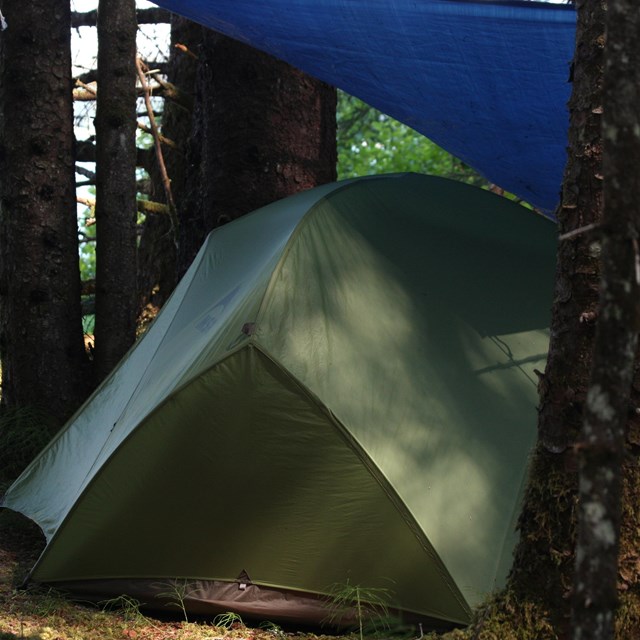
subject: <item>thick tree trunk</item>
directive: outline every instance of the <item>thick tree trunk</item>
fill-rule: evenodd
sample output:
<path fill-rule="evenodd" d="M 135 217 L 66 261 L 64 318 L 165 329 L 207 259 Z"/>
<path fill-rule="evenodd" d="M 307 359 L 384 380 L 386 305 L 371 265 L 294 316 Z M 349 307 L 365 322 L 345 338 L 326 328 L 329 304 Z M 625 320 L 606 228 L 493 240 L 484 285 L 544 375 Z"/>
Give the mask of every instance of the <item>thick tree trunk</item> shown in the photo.
<path fill-rule="evenodd" d="M 545 374 L 540 376 L 539 442 L 533 458 L 529 482 L 519 525 L 521 535 L 506 593 L 498 600 L 492 621 L 506 638 L 523 625 L 537 624 L 542 637 L 566 638 L 570 632 L 570 608 L 573 592 L 579 457 L 583 448 L 580 433 L 592 366 L 595 330 L 599 307 L 600 257 L 599 232 L 602 218 L 603 190 L 601 119 L 603 111 L 603 59 L 606 4 L 603 0 L 577 1 L 577 42 L 572 71 L 573 91 L 569 105 L 570 117 L 568 160 L 565 172 L 561 206 L 558 212 L 560 237 L 549 356 Z M 637 593 L 640 571 L 638 548 L 640 541 L 640 471 L 638 465 L 638 446 L 640 442 L 640 416 L 635 412 L 628 414 L 627 454 L 624 459 L 622 532 L 618 590 L 624 591 L 625 611 L 618 619 L 618 638 L 639 637 L 640 611 Z M 640 394 L 640 374 L 637 358 L 631 405 L 638 406 Z M 481 619 L 474 632 L 480 638 L 486 621 Z M 630 161 L 628 169 L 636 170 Z"/>
<path fill-rule="evenodd" d="M 179 252 L 179 272 L 186 270 L 207 234 L 211 229 L 257 208 L 301 190 L 336 180 L 335 112 L 336 94 L 334 89 L 267 55 L 214 32 L 204 30 L 202 47 L 199 52 L 199 70 L 194 121 L 188 154 L 189 179 L 186 197 L 179 209 L 181 213 Z"/>
<path fill-rule="evenodd" d="M 532 465 L 529 484 L 519 525 L 521 537 L 510 582 L 516 593 L 540 603 L 552 613 L 556 628 L 561 631 L 569 626 L 575 538 L 575 514 L 577 494 L 577 459 L 576 448 L 591 367 L 591 358 L 598 301 L 599 267 L 598 256 L 590 226 L 600 221 L 602 206 L 602 182 L 600 125 L 602 108 L 601 94 L 604 9 L 602 0 L 583 0 L 578 6 L 577 44 L 572 68 L 573 90 L 569 105 L 570 117 L 568 160 L 565 171 L 561 205 L 557 213 L 561 239 L 559 245 L 548 364 L 540 382 L 539 441 Z"/>
<path fill-rule="evenodd" d="M 633 0 L 607 0 L 602 134 L 603 141 L 604 209 L 601 229 L 602 263 L 601 299 L 593 359 L 593 370 L 588 394 L 581 442 L 580 499 L 576 564 L 573 630 L 575 640 L 606 640 L 614 637 L 614 616 L 617 606 L 618 557 L 622 502 L 622 465 L 625 453 L 625 437 L 630 410 L 630 391 L 640 326 L 640 250 L 639 246 L 640 228 L 640 98 L 640 15 Z"/>
<path fill-rule="evenodd" d="M 95 369 L 98 382 L 109 373 L 134 342 L 137 302 L 136 167 L 136 148 L 135 144 L 136 124 L 136 25 L 135 0 L 101 0 L 99 4 L 98 31 L 98 92 L 96 118 L 96 284 Z"/>
<path fill-rule="evenodd" d="M 39 405 L 60 421 L 68 417 L 85 396 L 87 372 L 82 338 L 76 214 L 74 186 L 73 119 L 71 95 L 70 9 L 68 0 L 33 0 L 27 3 L 16 0 L 2 0 L 0 6 L 9 27 L 0 33 L 0 252 L 1 268 L 0 291 L 0 346 L 2 361 L 2 404 L 8 407 Z"/>

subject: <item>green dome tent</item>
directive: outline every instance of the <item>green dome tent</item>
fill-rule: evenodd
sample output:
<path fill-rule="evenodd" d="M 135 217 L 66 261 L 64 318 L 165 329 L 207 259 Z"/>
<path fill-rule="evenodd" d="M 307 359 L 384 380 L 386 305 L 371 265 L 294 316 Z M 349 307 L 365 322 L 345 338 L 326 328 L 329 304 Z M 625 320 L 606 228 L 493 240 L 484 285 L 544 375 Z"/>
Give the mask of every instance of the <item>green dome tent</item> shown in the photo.
<path fill-rule="evenodd" d="M 30 578 L 97 599 L 128 592 L 150 607 L 165 604 L 159 596 L 178 580 L 191 612 L 233 611 L 263 619 L 318 622 L 328 613 L 324 596 L 336 582 L 389 591 L 391 607 L 431 623 L 467 623 L 472 605 L 503 582 L 511 563 L 515 523 L 536 426 L 536 369 L 545 366 L 555 255 L 555 227 L 548 220 L 483 190 L 438 178 L 407 174 L 360 179 L 323 186 L 268 206 L 213 232 L 151 328 L 68 424 L 10 488 L 2 505 L 28 515 L 44 530 L 48 543 Z"/>

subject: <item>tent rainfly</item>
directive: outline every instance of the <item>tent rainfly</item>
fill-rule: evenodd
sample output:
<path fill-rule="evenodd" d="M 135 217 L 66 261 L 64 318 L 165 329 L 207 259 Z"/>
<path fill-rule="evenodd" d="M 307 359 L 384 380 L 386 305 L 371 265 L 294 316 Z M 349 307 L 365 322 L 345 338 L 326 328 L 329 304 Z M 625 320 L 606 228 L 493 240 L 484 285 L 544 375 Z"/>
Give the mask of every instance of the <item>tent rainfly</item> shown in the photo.
<path fill-rule="evenodd" d="M 251 618 L 317 623 L 327 616 L 327 594 L 336 583 L 388 590 L 391 606 L 410 618 L 443 625 L 467 623 L 472 606 L 506 578 L 515 541 L 514 525 L 535 433 L 537 392 L 533 369 L 545 366 L 555 258 L 555 226 L 547 220 L 491 193 L 440 178 L 406 174 L 366 178 L 326 185 L 275 203 L 214 231 L 152 326 L 87 402 L 9 489 L 2 504 L 35 520 L 48 542 L 29 579 L 97 599 L 128 593 L 149 607 L 167 606 L 160 595 L 179 585 L 191 613 L 234 611 Z"/>
<path fill-rule="evenodd" d="M 154 0 L 158 5 L 268 53 L 359 98 L 417 130 L 503 188 L 551 214 L 558 203 L 565 163 L 569 117 L 566 106 L 571 93 L 570 66 L 575 47 L 576 15 L 575 4 L 511 0 L 294 0 Z"/>

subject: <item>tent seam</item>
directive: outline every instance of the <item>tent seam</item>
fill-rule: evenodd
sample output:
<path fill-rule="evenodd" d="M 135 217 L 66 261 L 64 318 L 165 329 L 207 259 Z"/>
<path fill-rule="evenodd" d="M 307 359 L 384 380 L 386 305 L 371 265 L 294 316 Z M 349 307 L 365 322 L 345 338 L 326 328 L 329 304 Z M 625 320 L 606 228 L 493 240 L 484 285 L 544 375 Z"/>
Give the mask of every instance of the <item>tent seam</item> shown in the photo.
<path fill-rule="evenodd" d="M 311 401 L 319 407 L 322 412 L 326 414 L 343 439 L 351 448 L 361 461 L 371 476 L 381 488 L 425 552 L 434 560 L 439 574 L 462 609 L 471 615 L 471 609 L 447 570 L 441 558 L 406 505 L 394 490 L 391 484 L 384 474 L 366 452 L 356 437 L 346 429 L 340 420 L 313 391 L 283 366 L 261 345 L 254 341 L 248 346 L 259 352 L 271 362 L 287 377 L 294 382 Z"/>
<path fill-rule="evenodd" d="M 299 221 L 290 235 L 283 249 L 279 259 L 272 271 L 271 275 L 260 302 L 256 316 L 256 322 L 259 331 L 260 323 L 264 316 L 266 303 L 275 287 L 275 283 L 281 272 L 282 267 L 287 259 L 295 243 L 302 231 L 309 223 L 310 218 L 322 204 L 329 201 L 335 196 L 342 191 L 351 187 L 356 183 L 361 183 L 363 179 L 370 180 L 376 180 L 381 178 L 398 177 L 409 175 L 409 171 L 395 174 L 384 174 L 372 176 L 368 176 L 364 178 L 354 178 L 337 183 L 336 187 L 328 193 L 319 198 L 305 213 Z"/>

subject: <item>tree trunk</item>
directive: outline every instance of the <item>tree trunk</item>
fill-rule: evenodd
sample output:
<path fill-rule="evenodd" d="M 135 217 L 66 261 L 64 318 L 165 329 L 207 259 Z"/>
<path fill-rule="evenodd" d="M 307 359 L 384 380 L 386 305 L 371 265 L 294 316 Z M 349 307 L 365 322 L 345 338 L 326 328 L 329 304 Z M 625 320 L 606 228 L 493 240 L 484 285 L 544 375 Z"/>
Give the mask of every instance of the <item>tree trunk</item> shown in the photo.
<path fill-rule="evenodd" d="M 577 458 L 576 449 L 590 373 L 595 321 L 598 307 L 599 259 L 592 232 L 585 230 L 561 240 L 558 248 L 555 294 L 552 311 L 550 348 L 545 374 L 540 379 L 539 440 L 532 464 L 531 474 L 519 525 L 521 540 L 517 549 L 510 584 L 518 594 L 540 603 L 553 614 L 555 626 L 562 631 L 569 627 L 575 536 L 575 516 L 577 493 Z M 569 104 L 570 118 L 568 158 L 564 178 L 561 205 L 557 212 L 560 237 L 600 222 L 602 208 L 601 125 L 602 99 L 602 56 L 604 41 L 604 3 L 600 0 L 584 0 L 577 3 L 578 18 L 575 53 L 572 68 L 573 89 Z"/>
<path fill-rule="evenodd" d="M 472 631 L 473 638 L 495 637 L 516 638 L 523 628 L 541 638 L 568 638 L 571 631 L 570 605 L 573 593 L 579 458 L 583 448 L 580 433 L 592 366 L 596 322 L 598 318 L 600 273 L 600 240 L 603 196 L 601 119 L 603 111 L 603 59 L 606 4 L 603 0 L 577 1 L 577 42 L 571 73 L 573 86 L 570 108 L 569 148 L 560 208 L 557 212 L 560 236 L 557 265 L 555 295 L 552 311 L 550 351 L 545 373 L 540 375 L 539 439 L 532 461 L 529 482 L 519 523 L 520 539 L 506 590 L 483 611 Z M 634 411 L 628 415 L 628 433 L 622 483 L 623 499 L 618 590 L 624 593 L 624 610 L 617 620 L 617 633 L 620 638 L 640 637 L 640 602 L 638 596 L 640 569 L 640 471 L 639 466 L 640 416 Z M 631 404 L 637 407 L 640 401 L 640 368 L 636 357 Z M 627 166 L 632 172 L 637 170 L 632 157 L 627 155 Z"/>
<path fill-rule="evenodd" d="M 96 120 L 96 283 L 95 368 L 97 380 L 102 380 L 113 368 L 134 342 L 137 306 L 136 161 L 135 137 L 136 133 L 136 23 L 135 0 L 101 0 L 99 4 L 98 31 L 98 90 Z"/>
<path fill-rule="evenodd" d="M 580 498 L 573 620 L 574 640 L 608 640 L 614 637 L 614 615 L 618 604 L 617 589 L 619 539 L 622 510 L 622 465 L 625 453 L 625 438 L 630 406 L 630 392 L 640 324 L 640 250 L 638 244 L 640 233 L 640 95 L 640 15 L 633 0 L 609 0 L 607 4 L 602 136 L 603 140 L 604 208 L 601 230 L 602 266 L 601 299 L 593 359 L 592 377 L 587 397 L 581 443 Z"/>
<path fill-rule="evenodd" d="M 26 3 L 15 0 L 4 0 L 0 5 L 9 27 L 0 33 L 0 257 L 1 261 L 0 292 L 0 342 L 3 382 L 2 404 L 7 407 L 39 405 L 61 422 L 68 417 L 85 397 L 87 373 L 82 337 L 76 213 L 74 186 L 73 119 L 71 94 L 70 9 L 68 0 L 33 0 Z"/>
<path fill-rule="evenodd" d="M 179 272 L 184 272 L 210 230 L 257 208 L 294 193 L 336 179 L 336 160 L 335 123 L 336 93 L 334 89 L 267 55 L 220 34 L 205 29 L 200 50 L 195 111 L 188 153 L 189 176 L 186 196 L 180 207 Z"/>

